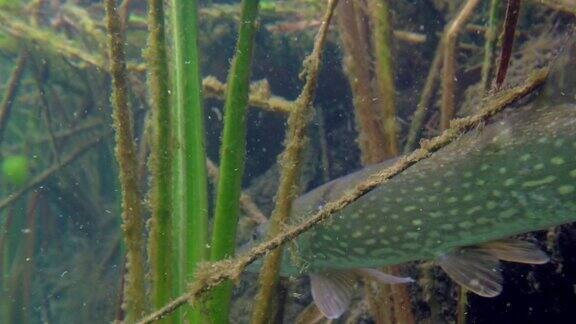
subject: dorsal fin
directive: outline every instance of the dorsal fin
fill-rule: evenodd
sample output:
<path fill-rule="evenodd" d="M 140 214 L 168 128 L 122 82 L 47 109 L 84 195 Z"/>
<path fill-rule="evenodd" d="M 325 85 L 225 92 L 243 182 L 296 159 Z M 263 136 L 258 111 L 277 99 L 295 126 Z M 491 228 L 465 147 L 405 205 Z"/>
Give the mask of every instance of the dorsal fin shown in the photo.
<path fill-rule="evenodd" d="M 495 297 L 501 293 L 503 279 L 501 274 L 499 261 L 497 257 L 481 249 L 471 247 L 469 248 L 461 248 L 443 255 L 439 257 L 437 261 L 443 270 L 448 274 L 451 279 L 473 292 L 481 296 L 488 297 Z"/>
<path fill-rule="evenodd" d="M 341 316 L 346 311 L 350 304 L 356 279 L 354 273 L 350 271 L 327 271 L 320 274 L 310 274 L 312 296 L 315 303 L 318 308 L 327 319 L 335 319 Z"/>
<path fill-rule="evenodd" d="M 548 255 L 543 251 L 540 248 L 537 244 L 527 241 L 516 239 L 507 239 L 486 243 L 480 246 L 481 249 L 495 256 L 499 259 L 505 261 L 529 264 L 546 264 L 549 260 Z"/>

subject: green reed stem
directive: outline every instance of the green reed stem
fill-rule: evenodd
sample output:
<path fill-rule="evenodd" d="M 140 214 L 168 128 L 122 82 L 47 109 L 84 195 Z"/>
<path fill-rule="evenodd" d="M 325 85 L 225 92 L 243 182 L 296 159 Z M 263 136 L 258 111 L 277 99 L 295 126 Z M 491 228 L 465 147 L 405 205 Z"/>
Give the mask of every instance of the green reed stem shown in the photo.
<path fill-rule="evenodd" d="M 175 173 L 177 193 L 174 195 L 176 212 L 174 222 L 177 240 L 178 276 L 175 283 L 179 293 L 184 291 L 186 287 L 186 282 L 193 279 L 198 263 L 206 259 L 208 254 L 207 244 L 208 226 L 208 200 L 204 124 L 204 116 L 202 104 L 202 91 L 198 43 L 198 0 L 172 0 L 172 28 L 174 37 L 176 110 L 175 122 L 178 142 L 176 153 L 178 168 Z M 191 323 L 201 323 L 202 317 L 198 309 L 190 310 L 188 318 Z"/>
<path fill-rule="evenodd" d="M 485 34 L 484 56 L 481 73 L 481 85 L 484 93 L 490 90 L 490 75 L 492 74 L 495 51 L 497 39 L 498 27 L 500 25 L 501 17 L 499 10 L 500 4 L 500 0 L 491 0 L 489 11 L 489 19 Z"/>
<path fill-rule="evenodd" d="M 390 18 L 390 5 L 388 0 L 373 0 L 369 1 L 370 15 L 374 28 L 373 35 L 375 64 L 376 70 L 377 88 L 379 100 L 378 107 L 381 112 L 383 128 L 382 132 L 385 138 L 385 155 L 389 158 L 399 154 L 398 141 L 398 129 L 396 121 L 396 100 L 394 78 L 394 67 L 392 57 L 392 51 L 391 42 L 392 30 Z"/>
<path fill-rule="evenodd" d="M 143 250 L 144 242 L 144 223 L 142 215 L 143 207 L 138 187 L 138 181 L 136 152 L 131 115 L 128 104 L 128 91 L 124 36 L 117 10 L 116 0 L 105 0 L 106 18 L 110 64 L 112 80 L 112 93 L 111 97 L 116 141 L 116 155 L 119 165 L 119 175 L 122 192 L 123 222 L 122 227 L 126 248 L 127 268 L 124 305 L 126 312 L 126 322 L 133 322 L 142 315 L 146 308 L 145 279 L 145 262 Z"/>
<path fill-rule="evenodd" d="M 236 49 L 236 53 L 229 73 L 227 95 L 225 103 L 225 111 L 223 137 L 221 149 L 220 177 L 218 183 L 214 225 L 212 237 L 211 260 L 215 261 L 234 256 L 236 231 L 238 219 L 240 194 L 245 161 L 246 131 L 246 114 L 249 92 L 251 63 L 258 12 L 259 0 L 243 0 L 242 4 L 239 33 Z M 232 283 L 229 281 L 214 290 L 210 304 L 210 315 L 213 323 L 228 323 L 232 288 Z"/>
<path fill-rule="evenodd" d="M 148 21 L 149 35 L 149 45 L 147 54 L 149 77 L 149 85 L 151 96 L 152 121 L 151 172 L 151 194 L 150 205 L 152 213 L 149 246 L 152 286 L 152 304 L 156 309 L 171 300 L 173 273 L 171 265 L 173 244 L 171 235 L 172 221 L 171 217 L 172 209 L 172 151 L 170 133 L 171 114 L 170 110 L 168 60 L 166 46 L 165 30 L 164 7 L 162 0 L 150 0 Z"/>

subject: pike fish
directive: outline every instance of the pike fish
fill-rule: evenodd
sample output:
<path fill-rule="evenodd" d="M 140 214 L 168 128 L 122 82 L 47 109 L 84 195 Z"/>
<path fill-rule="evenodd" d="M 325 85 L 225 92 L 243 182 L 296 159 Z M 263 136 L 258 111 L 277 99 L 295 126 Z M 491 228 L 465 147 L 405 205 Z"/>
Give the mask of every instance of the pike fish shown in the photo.
<path fill-rule="evenodd" d="M 376 188 L 297 239 L 291 253 L 284 253 L 281 274 L 286 275 L 310 274 L 313 299 L 321 312 L 328 318 L 340 317 L 350 304 L 356 276 L 363 275 L 387 283 L 407 283 L 413 279 L 384 274 L 375 268 L 422 260 L 435 260 L 452 279 L 476 294 L 487 297 L 497 296 L 502 290 L 501 260 L 531 264 L 547 263 L 549 257 L 534 243 L 509 238 L 516 235 L 576 221 L 576 82 L 569 72 L 560 77 L 556 70 L 535 99 L 523 106 L 509 108 L 484 126 L 467 133 L 429 158 L 417 163 L 386 183 Z M 292 222 L 298 223 L 319 209 L 327 202 L 338 198 L 377 171 L 388 166 L 393 162 L 384 162 L 326 183 L 295 200 L 292 210 Z M 576 72 L 574 45 L 563 57 L 571 57 L 572 62 L 564 63 L 561 68 Z"/>

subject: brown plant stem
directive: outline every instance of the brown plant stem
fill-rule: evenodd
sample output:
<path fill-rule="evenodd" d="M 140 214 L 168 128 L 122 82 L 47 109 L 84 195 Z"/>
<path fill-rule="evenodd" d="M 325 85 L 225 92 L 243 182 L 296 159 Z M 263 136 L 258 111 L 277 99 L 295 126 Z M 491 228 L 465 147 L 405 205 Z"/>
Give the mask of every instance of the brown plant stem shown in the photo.
<path fill-rule="evenodd" d="M 52 115 L 50 111 L 50 106 L 47 95 L 45 86 L 41 76 L 41 68 L 40 64 L 37 59 L 31 59 L 31 65 L 33 72 L 36 85 L 38 89 L 38 94 L 42 105 L 42 109 L 44 114 L 44 118 L 49 135 L 49 141 L 56 161 L 59 160 L 59 147 L 58 142 L 56 138 L 55 133 L 53 128 Z"/>
<path fill-rule="evenodd" d="M 502 46 L 500 60 L 496 78 L 496 89 L 499 90 L 503 83 L 506 76 L 509 65 L 510 59 L 511 58 L 515 32 L 519 14 L 521 2 L 520 0 L 508 0 L 508 2 L 504 24 L 504 33 L 502 41 Z"/>
<path fill-rule="evenodd" d="M 548 69 L 544 69 L 535 72 L 524 84 L 505 92 L 488 102 L 485 107 L 476 115 L 453 120 L 450 127 L 437 137 L 422 142 L 421 147 L 410 154 L 399 159 L 391 166 L 376 173 L 343 196 L 336 200 L 326 203 L 322 209 L 298 225 L 289 227 L 277 235 L 254 247 L 246 254 L 235 258 L 212 263 L 205 263 L 198 270 L 197 279 L 191 284 L 189 292 L 178 297 L 162 308 L 140 319 L 137 323 L 142 324 L 151 323 L 167 315 L 186 303 L 195 303 L 211 289 L 226 280 L 233 279 L 238 280 L 241 273 L 245 270 L 247 266 L 276 248 L 296 238 L 316 225 L 327 220 L 335 213 L 341 210 L 373 189 L 385 183 L 419 161 L 426 159 L 433 153 L 451 143 L 467 132 L 478 127 L 516 101 L 531 93 L 545 81 L 548 75 Z"/>
<path fill-rule="evenodd" d="M 131 115 L 128 104 L 128 95 L 127 72 L 124 46 L 125 42 L 116 0 L 105 0 L 106 20 L 108 35 L 108 44 L 113 91 L 111 98 L 113 112 L 116 146 L 116 155 L 119 165 L 119 177 L 122 190 L 122 205 L 123 209 L 122 218 L 122 229 L 126 246 L 127 268 L 125 298 L 126 321 L 132 322 L 143 314 L 146 307 L 145 278 L 144 237 L 144 230 L 143 207 L 139 189 L 138 181 L 136 152 Z"/>
<path fill-rule="evenodd" d="M 450 120 L 454 117 L 455 111 L 455 99 L 456 67 L 456 43 L 458 35 L 465 23 L 470 19 L 475 8 L 480 1 L 478 0 L 467 0 L 463 7 L 457 15 L 448 26 L 445 35 L 445 39 L 442 76 L 441 80 L 442 86 L 441 120 L 440 125 L 442 130 L 447 129 L 450 125 Z"/>
<path fill-rule="evenodd" d="M 288 114 L 293 104 L 293 102 L 278 96 L 271 95 L 257 91 L 251 90 L 249 97 L 249 105 L 253 107 L 257 107 L 267 111 Z M 204 97 L 208 98 L 225 99 L 226 91 L 226 85 L 212 76 L 207 76 L 202 81 Z"/>
<path fill-rule="evenodd" d="M 4 135 L 11 112 L 16 95 L 17 92 L 20 85 L 26 63 L 28 58 L 28 54 L 24 49 L 20 53 L 15 66 L 9 78 L 8 83 L 3 95 L 2 100 L 0 104 L 0 146 L 3 141 Z"/>
<path fill-rule="evenodd" d="M 313 51 L 305 60 L 302 74 L 306 79 L 303 89 L 293 105 L 287 122 L 288 126 L 285 149 L 280 158 L 281 172 L 280 180 L 275 207 L 271 216 L 271 223 L 266 237 L 271 238 L 281 232 L 289 217 L 293 200 L 298 196 L 298 186 L 304 149 L 307 141 L 306 134 L 307 127 L 311 117 L 313 101 L 318 80 L 318 76 L 322 60 L 323 51 L 331 20 L 339 0 L 329 0 L 320 28 L 315 39 Z M 278 248 L 268 254 L 265 258 L 260 272 L 258 284 L 259 288 L 255 300 L 251 323 L 256 324 L 267 323 L 269 318 L 273 318 L 268 306 L 276 290 L 283 250 Z"/>
<path fill-rule="evenodd" d="M 351 0 L 343 0 L 338 9 L 337 19 L 339 27 L 339 32 L 345 56 L 343 63 L 352 91 L 358 135 L 358 143 L 361 153 L 362 165 L 377 163 L 383 161 L 386 157 L 385 149 L 386 145 L 382 131 L 380 116 L 377 116 L 373 102 L 374 95 L 372 87 L 372 77 L 370 73 L 372 59 L 369 55 L 370 51 L 367 36 L 361 33 L 363 25 L 357 20 L 362 20 L 359 3 Z"/>

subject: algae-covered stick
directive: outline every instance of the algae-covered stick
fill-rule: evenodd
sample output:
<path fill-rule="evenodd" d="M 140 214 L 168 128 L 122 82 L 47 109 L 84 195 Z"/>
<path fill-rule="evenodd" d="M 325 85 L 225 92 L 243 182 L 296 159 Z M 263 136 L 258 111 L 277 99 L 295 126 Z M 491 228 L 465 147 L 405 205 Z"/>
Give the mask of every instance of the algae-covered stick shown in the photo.
<path fill-rule="evenodd" d="M 0 144 L 2 143 L 7 124 L 16 95 L 25 67 L 28 56 L 28 54 L 24 49 L 20 54 L 18 60 L 12 73 L 5 91 L 4 92 L 0 106 Z"/>
<path fill-rule="evenodd" d="M 151 218 L 149 245 L 149 251 L 152 285 L 152 303 L 155 307 L 159 307 L 169 301 L 173 288 L 172 284 L 174 271 L 172 271 L 171 263 L 173 257 L 172 222 L 172 185 L 171 176 L 172 150 L 170 125 L 171 119 L 169 92 L 168 58 L 166 48 L 164 9 L 163 0 L 149 0 L 149 45 L 147 53 L 152 114 L 152 127 L 153 135 L 151 149 L 151 200 L 150 204 L 152 213 Z"/>
<path fill-rule="evenodd" d="M 138 186 L 138 175 L 134 166 L 137 165 L 131 115 L 128 104 L 128 94 L 127 73 L 125 57 L 124 38 L 115 0 L 106 0 L 105 4 L 108 35 L 108 41 L 113 92 L 111 98 L 113 110 L 114 126 L 116 134 L 116 155 L 119 165 L 120 181 L 122 192 L 123 221 L 122 226 L 126 248 L 127 267 L 125 297 L 126 321 L 132 322 L 143 314 L 146 305 L 145 282 L 144 273 L 145 265 L 143 249 L 144 245 L 144 231 L 143 208 Z"/>
<path fill-rule="evenodd" d="M 297 190 L 301 168 L 302 156 L 306 140 L 306 129 L 310 119 L 311 108 L 317 85 L 324 47 L 331 20 L 335 9 L 338 4 L 338 0 L 330 0 L 327 4 L 320 28 L 315 39 L 313 51 L 305 61 L 304 70 L 306 81 L 300 95 L 293 106 L 288 120 L 288 124 L 286 148 L 282 154 L 280 162 L 282 168 L 276 203 L 272 215 L 268 236 L 272 237 L 281 231 L 284 225 L 288 220 L 293 200 L 297 194 Z M 271 312 L 269 305 L 278 284 L 278 276 L 283 252 L 281 248 L 271 252 L 265 259 L 259 278 L 259 290 L 256 297 L 256 301 L 252 315 L 252 322 L 257 324 L 270 322 L 268 317 Z"/>

